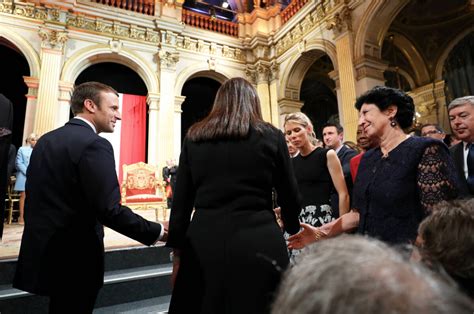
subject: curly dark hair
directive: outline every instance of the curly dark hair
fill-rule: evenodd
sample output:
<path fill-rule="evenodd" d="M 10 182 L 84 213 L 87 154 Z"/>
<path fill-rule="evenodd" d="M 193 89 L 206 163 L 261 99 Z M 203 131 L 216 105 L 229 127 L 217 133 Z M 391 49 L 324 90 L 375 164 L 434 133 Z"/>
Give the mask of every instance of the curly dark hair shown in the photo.
<path fill-rule="evenodd" d="M 386 109 L 391 105 L 395 105 L 397 108 L 397 112 L 395 116 L 396 123 L 397 122 L 403 130 L 412 126 L 415 112 L 415 107 L 413 101 L 413 99 L 401 90 L 384 86 L 376 86 L 358 97 L 355 104 L 356 109 L 360 111 L 363 104 L 374 104 L 382 111 Z"/>

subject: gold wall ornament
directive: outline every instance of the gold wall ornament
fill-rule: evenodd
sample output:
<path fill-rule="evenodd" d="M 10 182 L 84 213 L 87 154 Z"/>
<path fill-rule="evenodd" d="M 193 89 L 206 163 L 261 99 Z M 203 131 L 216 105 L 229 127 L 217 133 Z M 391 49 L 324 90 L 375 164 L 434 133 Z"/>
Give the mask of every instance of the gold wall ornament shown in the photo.
<path fill-rule="evenodd" d="M 166 67 L 167 68 L 174 68 L 179 60 L 179 53 L 174 51 L 168 51 L 160 50 L 158 56 L 159 54 L 160 63 L 161 65 Z"/>
<path fill-rule="evenodd" d="M 48 11 L 50 18 L 51 21 L 56 21 L 56 22 L 60 21 L 60 10 L 56 8 L 51 8 L 53 9 L 49 9 Z"/>
<path fill-rule="evenodd" d="M 246 65 L 246 67 L 244 71 L 245 75 L 251 83 L 256 84 L 257 82 L 257 71 L 256 71 L 254 66 L 250 65 Z"/>
<path fill-rule="evenodd" d="M 15 7 L 14 14 L 26 17 L 34 18 L 35 12 L 35 7 L 34 3 L 27 3 L 23 6 L 20 6 L 16 5 Z"/>
<path fill-rule="evenodd" d="M 209 70 L 211 71 L 215 71 L 217 63 L 216 58 L 212 57 L 208 59 L 207 62 L 209 66 Z"/>
<path fill-rule="evenodd" d="M 41 28 L 38 32 L 38 34 L 42 41 L 42 47 L 49 48 L 53 48 L 62 49 L 64 45 L 68 39 L 67 32 L 63 31 L 51 30 L 45 28 Z"/>
<path fill-rule="evenodd" d="M 343 5 L 340 10 L 333 14 L 333 16 L 328 20 L 326 28 L 329 30 L 333 30 L 333 31 L 336 37 L 337 36 L 346 31 L 352 31 L 352 17 L 351 10 L 347 5 Z"/>
<path fill-rule="evenodd" d="M 1 3 L 0 4 L 0 11 L 1 13 L 5 13 L 9 14 L 13 13 L 13 5 L 12 1 L 5 1 Z"/>
<path fill-rule="evenodd" d="M 269 68 L 269 80 L 270 82 L 275 80 L 279 78 L 279 73 L 280 67 L 278 63 L 274 60 L 271 64 Z"/>

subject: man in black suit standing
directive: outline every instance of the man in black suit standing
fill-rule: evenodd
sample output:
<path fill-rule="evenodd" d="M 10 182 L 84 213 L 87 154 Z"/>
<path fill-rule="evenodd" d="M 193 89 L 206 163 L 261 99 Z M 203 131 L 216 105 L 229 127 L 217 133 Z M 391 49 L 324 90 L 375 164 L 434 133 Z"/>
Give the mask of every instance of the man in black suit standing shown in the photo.
<path fill-rule="evenodd" d="M 328 123 L 323 126 L 322 134 L 323 132 L 323 140 L 326 148 L 332 149 L 336 152 L 339 159 L 341 163 L 346 184 L 348 189 L 349 195 L 351 195 L 352 185 L 352 179 L 350 169 L 350 160 L 359 153 L 343 144 L 343 128 L 341 125 L 333 123 Z M 334 189 L 331 195 L 331 204 L 332 208 L 336 210 L 338 216 L 339 216 L 338 211 L 339 206 L 338 203 L 338 196 Z"/>
<path fill-rule="evenodd" d="M 29 292 L 50 297 L 50 313 L 92 313 L 99 289 L 103 286 L 104 261 L 103 224 L 146 245 L 152 245 L 158 240 L 166 240 L 167 232 L 161 224 L 147 221 L 120 204 L 120 191 L 115 168 L 113 148 L 109 142 L 97 134 L 103 132 L 113 132 L 116 122 L 120 119 L 118 95 L 116 91 L 107 85 L 95 82 L 87 82 L 76 87 L 71 98 L 71 108 L 75 117 L 63 126 L 44 135 L 39 139 L 32 154 L 27 172 L 25 215 L 25 226 L 13 287 Z"/>
<path fill-rule="evenodd" d="M 474 197 L 474 96 L 466 96 L 455 99 L 448 105 L 448 111 L 451 127 L 455 135 L 461 142 L 451 147 L 450 149 L 457 171 L 460 183 L 461 183 L 461 195 L 465 197 Z"/>
<path fill-rule="evenodd" d="M 7 174 L 8 170 L 8 157 L 10 146 L 12 134 L 13 118 L 13 107 L 11 101 L 2 94 L 0 94 L 0 241 L 3 234 L 3 228 L 5 209 L 5 198 L 8 176 Z"/>

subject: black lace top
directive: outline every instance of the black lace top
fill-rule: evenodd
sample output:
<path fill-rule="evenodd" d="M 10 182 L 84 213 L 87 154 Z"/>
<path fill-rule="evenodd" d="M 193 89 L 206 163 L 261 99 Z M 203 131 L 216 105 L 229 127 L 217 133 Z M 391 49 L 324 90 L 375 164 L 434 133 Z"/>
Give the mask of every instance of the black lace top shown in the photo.
<path fill-rule="evenodd" d="M 380 148 L 375 148 L 365 153 L 361 161 L 353 192 L 353 207 L 360 211 L 359 232 L 380 239 L 385 242 L 394 244 L 411 242 L 416 238 L 418 225 L 425 216 L 430 212 L 434 205 L 441 201 L 456 197 L 458 185 L 454 166 L 447 147 L 440 141 L 428 138 L 411 137 L 400 144 L 389 153 L 388 157 L 383 157 Z"/>

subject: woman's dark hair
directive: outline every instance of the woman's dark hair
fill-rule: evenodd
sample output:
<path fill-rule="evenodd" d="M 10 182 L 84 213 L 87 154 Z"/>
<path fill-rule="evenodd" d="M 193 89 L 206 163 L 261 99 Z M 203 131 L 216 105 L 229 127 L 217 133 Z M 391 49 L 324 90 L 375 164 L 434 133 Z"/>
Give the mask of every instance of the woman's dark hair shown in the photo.
<path fill-rule="evenodd" d="M 259 98 L 255 89 L 249 82 L 242 78 L 233 78 L 228 80 L 219 88 L 211 111 L 207 117 L 191 126 L 187 134 L 187 138 L 193 142 L 222 139 L 240 139 L 248 137 L 250 126 L 258 132 L 262 132 L 265 129 L 273 128 L 270 124 L 263 121 L 260 106 Z"/>
<path fill-rule="evenodd" d="M 412 98 L 402 91 L 401 90 L 384 86 L 377 86 L 358 97 L 355 104 L 356 109 L 360 111 L 363 104 L 374 104 L 382 111 L 386 109 L 391 105 L 395 105 L 397 108 L 397 112 L 395 116 L 395 121 L 399 124 L 401 128 L 406 129 L 412 125 L 415 112 L 415 107 Z"/>

